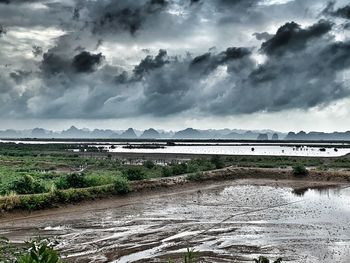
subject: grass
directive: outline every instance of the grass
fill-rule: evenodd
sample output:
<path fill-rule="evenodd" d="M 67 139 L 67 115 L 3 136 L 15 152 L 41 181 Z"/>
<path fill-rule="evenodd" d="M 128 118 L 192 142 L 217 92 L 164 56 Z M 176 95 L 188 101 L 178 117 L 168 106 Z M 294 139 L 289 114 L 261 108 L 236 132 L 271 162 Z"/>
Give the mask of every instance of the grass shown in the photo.
<path fill-rule="evenodd" d="M 96 157 L 67 152 L 70 148 L 86 148 L 86 145 L 71 145 L 59 144 L 35 145 L 4 143 L 0 149 L 0 196 L 7 196 L 0 200 L 6 199 L 5 207 L 14 205 L 20 203 L 27 209 L 35 209 L 50 206 L 49 202 L 57 203 L 57 198 L 61 198 L 64 203 L 73 201 L 99 197 L 99 191 L 110 193 L 114 192 L 113 186 L 125 178 L 130 181 L 134 181 L 152 178 L 167 177 L 188 174 L 187 179 L 191 181 L 199 181 L 203 179 L 203 172 L 228 166 L 265 168 L 292 167 L 302 166 L 320 170 L 335 169 L 350 169 L 350 161 L 348 157 L 326 158 L 296 157 L 252 156 L 230 156 L 226 157 L 218 156 L 191 160 L 186 162 L 173 162 L 165 166 L 158 165 L 151 161 L 146 161 L 141 165 L 124 164 L 119 160 L 114 160 L 106 152 Z M 91 189 L 97 189 L 92 194 Z M 106 188 L 110 190 L 100 190 Z M 86 188 L 90 190 L 81 190 Z"/>
<path fill-rule="evenodd" d="M 23 210 L 36 210 L 55 207 L 61 204 L 67 204 L 76 203 L 82 201 L 91 200 L 103 197 L 110 195 L 117 195 L 124 194 L 132 190 L 126 178 L 121 179 L 117 179 L 115 184 L 101 186 L 95 187 L 83 188 L 77 189 L 73 188 L 65 190 L 55 190 L 51 192 L 41 194 L 19 195 L 14 194 L 6 196 L 0 198 L 0 211 L 9 211 L 18 209 Z"/>

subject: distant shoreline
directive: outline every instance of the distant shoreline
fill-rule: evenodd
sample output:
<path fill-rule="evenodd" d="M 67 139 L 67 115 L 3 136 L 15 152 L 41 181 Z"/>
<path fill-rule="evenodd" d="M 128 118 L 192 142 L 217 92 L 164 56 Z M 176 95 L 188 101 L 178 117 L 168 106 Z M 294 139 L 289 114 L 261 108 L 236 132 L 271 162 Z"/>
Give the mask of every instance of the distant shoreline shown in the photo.
<path fill-rule="evenodd" d="M 312 144 L 325 146 L 325 144 L 348 144 L 350 148 L 350 140 L 281 140 L 251 140 L 229 139 L 171 139 L 173 138 L 165 139 L 154 139 L 132 138 L 125 139 L 123 138 L 113 138 L 107 139 L 96 138 L 98 139 L 90 138 L 0 138 L 1 141 L 8 142 L 24 141 L 27 142 L 68 142 L 66 143 L 73 142 L 83 143 L 86 142 L 114 142 L 129 143 L 133 142 L 138 143 L 165 143 L 169 142 L 180 143 L 245 143 L 249 145 L 253 145 L 255 143 L 259 145 L 262 144 L 280 145 L 289 144 L 297 144 L 299 145 Z"/>

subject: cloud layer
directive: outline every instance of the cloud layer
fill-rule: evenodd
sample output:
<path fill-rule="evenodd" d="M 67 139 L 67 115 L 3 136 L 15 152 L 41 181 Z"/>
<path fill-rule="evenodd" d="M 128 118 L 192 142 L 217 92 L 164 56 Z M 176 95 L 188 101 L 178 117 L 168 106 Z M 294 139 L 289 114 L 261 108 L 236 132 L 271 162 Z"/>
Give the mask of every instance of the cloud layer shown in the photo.
<path fill-rule="evenodd" d="M 126 1 L 45 0 L 27 1 L 7 0 L 0 2 L 0 59 L 1 63 L 0 80 L 0 117 L 21 118 L 105 119 L 110 118 L 192 116 L 233 116 L 243 114 L 276 112 L 325 107 L 350 96 L 349 78 L 344 77 L 350 68 L 349 7 L 345 1 L 303 0 L 276 1 L 258 0 L 221 0 L 215 1 L 193 0 L 154 0 Z"/>

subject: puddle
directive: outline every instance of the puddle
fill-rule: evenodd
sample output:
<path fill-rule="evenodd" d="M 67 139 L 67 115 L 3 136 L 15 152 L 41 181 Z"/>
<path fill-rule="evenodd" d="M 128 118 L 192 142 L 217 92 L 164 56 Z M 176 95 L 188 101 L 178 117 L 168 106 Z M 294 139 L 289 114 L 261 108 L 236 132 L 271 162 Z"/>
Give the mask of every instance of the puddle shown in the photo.
<path fill-rule="evenodd" d="M 348 262 L 350 255 L 350 188 L 299 188 L 247 185 L 226 186 L 149 199 L 130 205 L 91 212 L 83 212 L 80 219 L 49 218 L 25 223 L 25 231 L 20 231 L 23 225 L 8 225 L 3 232 L 16 239 L 28 239 L 34 232 L 43 236 L 56 235 L 61 243 L 60 247 L 68 262 L 166 262 L 169 257 L 180 258 L 182 253 L 189 247 L 201 252 L 201 256 L 208 262 L 244 262 L 260 255 L 265 255 L 271 258 L 281 257 L 288 262 Z M 273 206 L 276 208 L 264 210 L 260 209 Z"/>

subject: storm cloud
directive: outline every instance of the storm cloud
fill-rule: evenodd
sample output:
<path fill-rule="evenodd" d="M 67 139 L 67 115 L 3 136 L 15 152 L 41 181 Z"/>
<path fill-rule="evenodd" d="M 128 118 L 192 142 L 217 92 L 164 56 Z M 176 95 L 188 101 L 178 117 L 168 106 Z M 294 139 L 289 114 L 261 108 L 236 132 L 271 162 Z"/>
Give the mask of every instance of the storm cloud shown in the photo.
<path fill-rule="evenodd" d="M 308 0 L 272 1 L 259 0 L 215 1 L 193 0 L 89 1 L 77 0 L 55 1 L 23 1 L 9 0 L 0 2 L 0 13 L 5 15 L 0 20 L 0 35 L 2 70 L 0 78 L 3 84 L 0 90 L 1 111 L 17 118 L 63 118 L 100 119 L 150 116 L 155 118 L 188 115 L 197 117 L 208 116 L 231 116 L 262 112 L 269 113 L 323 107 L 350 96 L 349 81 L 344 75 L 350 68 L 350 37 L 339 31 L 344 19 L 348 19 L 348 7 L 344 1 L 329 4 L 322 0 L 312 1 Z M 13 15 L 20 10 L 25 14 L 22 20 Z"/>

